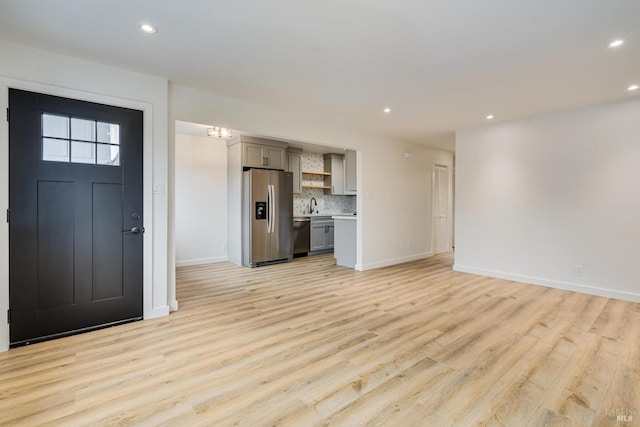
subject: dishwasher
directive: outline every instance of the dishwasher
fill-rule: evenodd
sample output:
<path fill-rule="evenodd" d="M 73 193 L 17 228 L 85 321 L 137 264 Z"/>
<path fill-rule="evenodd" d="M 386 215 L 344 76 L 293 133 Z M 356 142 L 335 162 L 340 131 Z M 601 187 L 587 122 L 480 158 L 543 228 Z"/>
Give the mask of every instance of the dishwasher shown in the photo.
<path fill-rule="evenodd" d="M 308 254 L 310 247 L 310 218 L 306 217 L 294 217 L 293 222 L 293 245 L 294 243 L 293 253 L 295 257 L 304 256 Z"/>

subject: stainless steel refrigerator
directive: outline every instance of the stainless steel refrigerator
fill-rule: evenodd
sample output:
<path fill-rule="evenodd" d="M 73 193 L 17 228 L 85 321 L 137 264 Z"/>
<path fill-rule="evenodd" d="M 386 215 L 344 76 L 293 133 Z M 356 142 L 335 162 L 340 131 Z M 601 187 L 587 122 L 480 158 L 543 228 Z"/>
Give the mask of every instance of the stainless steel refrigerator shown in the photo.
<path fill-rule="evenodd" d="M 243 173 L 243 265 L 253 267 L 278 262 L 287 262 L 293 260 L 293 176 L 291 172 L 257 169 L 249 169 Z"/>

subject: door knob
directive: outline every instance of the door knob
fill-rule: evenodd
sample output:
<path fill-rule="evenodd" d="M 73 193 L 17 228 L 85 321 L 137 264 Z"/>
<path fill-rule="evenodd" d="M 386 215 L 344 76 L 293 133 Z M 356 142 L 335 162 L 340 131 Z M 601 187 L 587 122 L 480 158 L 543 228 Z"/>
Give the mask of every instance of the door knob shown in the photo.
<path fill-rule="evenodd" d="M 144 228 L 136 227 L 134 227 L 129 230 L 123 230 L 123 233 L 138 234 L 142 233 L 144 232 Z"/>

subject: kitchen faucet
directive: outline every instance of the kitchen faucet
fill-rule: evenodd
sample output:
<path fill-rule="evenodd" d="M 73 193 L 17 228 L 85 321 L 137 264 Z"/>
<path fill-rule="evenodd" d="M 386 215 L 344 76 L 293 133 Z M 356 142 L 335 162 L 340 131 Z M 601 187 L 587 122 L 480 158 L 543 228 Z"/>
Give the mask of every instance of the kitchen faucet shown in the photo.
<path fill-rule="evenodd" d="M 313 214 L 314 210 L 314 206 L 318 207 L 317 206 L 317 202 L 315 198 L 311 198 L 309 205 L 309 214 Z"/>

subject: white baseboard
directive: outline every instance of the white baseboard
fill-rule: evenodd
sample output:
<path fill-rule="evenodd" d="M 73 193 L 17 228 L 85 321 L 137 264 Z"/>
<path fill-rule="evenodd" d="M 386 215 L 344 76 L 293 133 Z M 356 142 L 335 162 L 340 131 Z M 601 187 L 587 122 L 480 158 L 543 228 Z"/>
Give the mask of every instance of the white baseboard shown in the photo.
<path fill-rule="evenodd" d="M 176 300 L 174 300 L 169 302 L 169 306 L 170 312 L 178 311 L 178 301 Z"/>
<path fill-rule="evenodd" d="M 223 256 L 221 257 L 216 257 L 196 259 L 176 261 L 176 267 L 180 267 L 197 265 L 214 263 L 223 262 L 228 262 L 228 256 Z"/>
<path fill-rule="evenodd" d="M 587 294 L 635 302 L 640 302 L 640 294 L 625 292 L 573 283 L 554 280 L 527 276 L 523 275 L 503 272 L 473 267 L 456 264 L 452 267 L 456 271 L 503 279 L 564 290 Z"/>
<path fill-rule="evenodd" d="M 361 265 L 356 263 L 355 269 L 359 271 L 363 271 L 375 269 L 409 262 L 426 258 L 433 256 L 433 251 L 423 253 L 411 255 L 404 257 L 398 258 L 367 264 Z"/>

